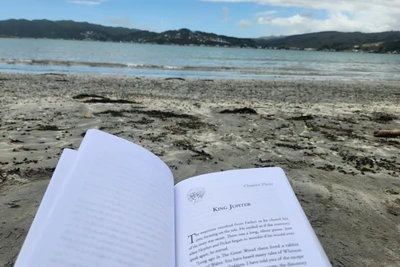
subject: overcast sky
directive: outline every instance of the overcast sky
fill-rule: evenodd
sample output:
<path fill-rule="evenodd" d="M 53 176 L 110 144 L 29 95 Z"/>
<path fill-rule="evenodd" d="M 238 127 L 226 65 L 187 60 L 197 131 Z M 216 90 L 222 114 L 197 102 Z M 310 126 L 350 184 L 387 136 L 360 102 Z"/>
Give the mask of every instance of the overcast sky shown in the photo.
<path fill-rule="evenodd" d="M 329 0 L 186 0 L 8 0 L 2 2 L 0 20 L 12 18 L 39 19 L 48 19 L 53 20 L 68 19 L 112 26 L 121 26 L 155 31 L 159 32 L 171 29 L 190 28 L 188 29 L 240 37 L 254 37 L 276 35 L 285 35 L 334 30 L 350 32 L 352 31 L 375 32 L 394 30 L 400 30 L 400 0 L 349 0 L 345 1 Z"/>

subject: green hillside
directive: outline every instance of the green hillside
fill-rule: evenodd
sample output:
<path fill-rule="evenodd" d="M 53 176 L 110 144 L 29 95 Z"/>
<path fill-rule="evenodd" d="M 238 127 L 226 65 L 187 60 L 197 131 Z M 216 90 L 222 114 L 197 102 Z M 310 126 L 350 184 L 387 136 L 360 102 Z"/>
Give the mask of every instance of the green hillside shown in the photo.
<path fill-rule="evenodd" d="M 138 31 L 138 30 L 119 27 L 108 27 L 100 25 L 92 24 L 85 22 L 63 21 L 36 20 L 32 21 L 24 20 L 19 20 L 11 19 L 13 20 L 0 21 L 0 36 L 26 38 L 46 38 L 69 39 L 75 39 L 79 40 L 86 39 L 89 32 L 93 32 L 92 38 L 98 40 L 119 40 L 123 36 Z"/>
<path fill-rule="evenodd" d="M 400 31 L 394 31 L 378 33 L 368 33 L 354 32 L 350 33 L 336 32 L 323 32 L 289 36 L 281 38 L 264 40 L 265 39 L 255 39 L 256 42 L 264 46 L 268 46 L 284 48 L 296 47 L 302 49 L 309 48 L 320 49 L 324 49 L 345 50 L 352 49 L 356 46 L 361 46 L 365 44 L 371 44 L 391 42 L 395 42 L 396 40 L 400 40 Z"/>

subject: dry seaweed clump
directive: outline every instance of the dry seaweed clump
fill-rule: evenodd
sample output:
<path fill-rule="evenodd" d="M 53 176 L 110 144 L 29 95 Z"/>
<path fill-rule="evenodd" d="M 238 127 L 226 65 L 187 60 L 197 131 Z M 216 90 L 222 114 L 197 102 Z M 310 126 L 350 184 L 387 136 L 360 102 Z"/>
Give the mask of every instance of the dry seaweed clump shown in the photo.
<path fill-rule="evenodd" d="M 111 99 L 107 97 L 102 96 L 93 94 L 80 94 L 73 97 L 74 100 L 83 100 L 83 103 L 108 103 L 127 104 L 138 104 L 138 102 L 122 99 Z"/>
<path fill-rule="evenodd" d="M 186 129 L 182 129 L 182 128 L 176 125 L 168 125 L 170 126 L 165 126 L 164 129 L 168 130 L 171 134 L 176 135 L 183 135 L 187 133 L 187 130 Z"/>
<path fill-rule="evenodd" d="M 52 125 L 40 125 L 37 130 L 40 131 L 56 131 L 63 130 L 58 127 L 59 126 Z"/>
<path fill-rule="evenodd" d="M 242 108 L 239 108 L 231 110 L 227 109 L 224 110 L 219 113 L 224 114 L 258 114 L 254 109 L 246 107 Z"/>
<path fill-rule="evenodd" d="M 391 205 L 387 207 L 387 212 L 392 215 L 396 216 L 400 216 L 400 206 Z"/>
<path fill-rule="evenodd" d="M 197 119 L 191 119 L 186 121 L 182 121 L 176 124 L 179 126 L 188 129 L 198 130 L 203 128 L 214 127 L 214 125 L 211 125 L 203 122 L 196 118 Z"/>
<path fill-rule="evenodd" d="M 188 139 L 184 138 L 186 139 L 178 140 L 177 140 L 172 144 L 175 146 L 179 148 L 184 150 L 188 150 L 193 152 L 197 155 L 192 156 L 201 160 L 209 160 L 214 158 L 208 153 L 203 150 L 199 150 L 195 148 L 193 143 Z"/>
<path fill-rule="evenodd" d="M 173 142 L 174 146 L 178 147 L 184 150 L 190 150 L 194 149 L 194 145 L 193 144 L 190 140 L 185 138 L 186 139 L 179 140 L 175 140 L 177 141 Z"/>
<path fill-rule="evenodd" d="M 295 117 L 290 118 L 289 120 L 298 121 L 303 121 L 312 120 L 316 117 L 315 116 L 307 114 L 306 114 L 304 115 L 303 115 Z"/>
<path fill-rule="evenodd" d="M 387 123 L 392 121 L 398 118 L 394 115 L 382 112 L 374 112 L 376 113 L 372 113 L 372 117 L 371 120 L 380 123 Z"/>

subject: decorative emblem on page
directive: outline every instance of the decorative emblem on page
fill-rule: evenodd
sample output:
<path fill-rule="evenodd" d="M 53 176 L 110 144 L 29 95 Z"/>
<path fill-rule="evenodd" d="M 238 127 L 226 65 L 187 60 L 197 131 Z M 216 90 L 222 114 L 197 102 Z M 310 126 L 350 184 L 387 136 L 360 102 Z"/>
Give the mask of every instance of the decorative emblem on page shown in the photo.
<path fill-rule="evenodd" d="M 194 204 L 202 201 L 203 196 L 204 196 L 206 191 L 205 188 L 193 188 L 187 193 L 187 197 L 189 201 L 190 202 Z"/>

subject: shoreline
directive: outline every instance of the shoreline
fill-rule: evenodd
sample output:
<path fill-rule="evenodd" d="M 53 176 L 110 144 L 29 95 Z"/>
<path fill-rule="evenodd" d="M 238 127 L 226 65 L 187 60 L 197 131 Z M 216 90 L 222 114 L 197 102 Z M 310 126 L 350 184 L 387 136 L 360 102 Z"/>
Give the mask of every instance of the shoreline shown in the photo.
<path fill-rule="evenodd" d="M 230 169 L 279 166 L 284 169 L 303 208 L 334 266 L 395 266 L 400 260 L 400 138 L 374 138 L 373 131 L 381 129 L 400 129 L 400 84 L 393 82 L 328 81 L 195 79 L 63 74 L 13 74 L 0 72 L 0 167 L 2 178 L 0 182 L 0 211 L 4 216 L 0 233 L 3 237 L 0 246 L 8 248 L 0 254 L 0 265 L 15 260 L 60 153 L 64 147 L 77 149 L 87 128 L 97 128 L 137 143 L 159 156 L 171 169 L 177 182 L 194 175 Z"/>
<path fill-rule="evenodd" d="M 122 77 L 158 79 L 208 80 L 226 80 L 245 81 L 298 82 L 323 82 L 328 81 L 332 83 L 395 83 L 400 81 L 400 78 L 356 76 L 357 71 L 350 72 L 345 75 L 341 74 L 335 75 L 324 73 L 317 74 L 313 73 L 290 73 L 290 69 L 280 72 L 251 73 L 243 74 L 238 68 L 226 69 L 223 67 L 212 69 L 201 68 L 197 69 L 190 66 L 166 66 L 146 65 L 126 63 L 83 62 L 73 62 L 50 60 L 16 59 L 9 59 L 15 63 L 8 63 L 4 64 L 5 59 L 0 59 L 0 64 L 7 66 L 24 66 L 29 65 L 43 67 L 37 70 L 29 70 L 22 68 L 8 69 L 0 68 L 0 73 L 15 75 L 54 75 L 85 76 Z M 48 61 L 48 64 L 36 63 Z"/>

